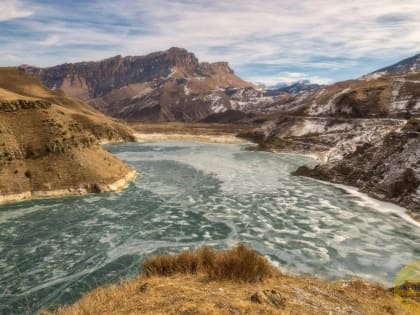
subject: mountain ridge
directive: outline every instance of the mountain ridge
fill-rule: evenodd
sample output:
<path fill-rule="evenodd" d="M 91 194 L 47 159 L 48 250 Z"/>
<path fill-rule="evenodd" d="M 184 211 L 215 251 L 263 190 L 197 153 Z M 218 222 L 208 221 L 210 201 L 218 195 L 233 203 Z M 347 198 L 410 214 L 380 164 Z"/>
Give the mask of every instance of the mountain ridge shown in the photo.
<path fill-rule="evenodd" d="M 389 66 L 384 67 L 373 72 L 369 75 L 376 74 L 386 73 L 389 74 L 395 74 L 420 71 L 420 53 L 417 54 L 411 57 L 406 58 L 393 64 Z"/>
<path fill-rule="evenodd" d="M 230 110 L 229 96 L 222 92 L 224 88 L 239 88 L 252 87 L 252 84 L 237 77 L 227 62 L 208 63 L 199 61 L 194 54 L 184 49 L 174 47 L 164 51 L 156 52 L 143 56 L 131 56 L 123 57 L 119 55 L 98 61 L 71 63 L 45 68 L 39 68 L 25 65 L 18 67 L 18 69 L 38 78 L 47 86 L 52 89 L 62 89 L 67 95 L 75 97 L 87 102 L 97 109 L 112 116 L 129 120 L 153 120 L 162 121 L 185 120 L 199 120 L 216 111 L 219 106 Z"/>

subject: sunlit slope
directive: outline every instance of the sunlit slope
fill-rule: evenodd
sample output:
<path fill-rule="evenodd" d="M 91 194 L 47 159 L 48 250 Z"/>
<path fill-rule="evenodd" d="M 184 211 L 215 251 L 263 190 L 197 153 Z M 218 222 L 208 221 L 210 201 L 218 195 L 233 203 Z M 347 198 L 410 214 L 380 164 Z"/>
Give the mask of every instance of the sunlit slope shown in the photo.
<path fill-rule="evenodd" d="M 79 101 L 65 97 L 62 93 L 48 90 L 37 80 L 24 74 L 13 68 L 0 68 L 0 201 L 10 201 L 34 197 L 40 191 L 48 192 L 52 195 L 56 194 L 81 193 L 107 190 L 108 185 L 124 177 L 131 172 L 129 168 L 100 147 L 99 141 L 109 141 L 132 140 L 131 130 L 127 127 L 106 117 Z M 25 196 L 9 196 L 13 194 L 21 194 Z M 58 192 L 53 192 L 57 190 L 65 190 Z"/>

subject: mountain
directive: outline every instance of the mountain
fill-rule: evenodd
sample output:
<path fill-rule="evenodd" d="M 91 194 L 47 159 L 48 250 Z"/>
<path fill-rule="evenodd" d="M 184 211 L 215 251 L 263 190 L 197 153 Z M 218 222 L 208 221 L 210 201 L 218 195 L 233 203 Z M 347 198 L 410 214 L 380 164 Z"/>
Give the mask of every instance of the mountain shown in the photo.
<path fill-rule="evenodd" d="M 407 208 L 410 215 L 420 221 L 420 131 L 418 127 L 420 115 L 420 71 L 415 72 L 412 59 L 407 71 L 400 67 L 397 74 L 389 73 L 376 76 L 369 75 L 357 80 L 351 80 L 328 85 L 314 91 L 303 92 L 297 95 L 287 94 L 276 98 L 272 103 L 258 109 L 258 115 L 264 115 L 268 118 L 255 130 L 241 134 L 246 138 L 258 143 L 258 149 L 297 153 L 310 154 L 318 158 L 322 163 L 314 169 L 301 168 L 296 174 L 308 176 L 329 181 L 358 186 L 360 190 L 380 199 L 389 200 Z M 407 60 L 400 63 L 408 64 Z"/>
<path fill-rule="evenodd" d="M 145 56 L 117 56 L 97 62 L 84 62 L 72 64 L 65 64 L 47 68 L 38 68 L 25 65 L 18 69 L 38 78 L 48 87 L 52 89 L 60 89 L 70 96 L 76 97 L 88 103 L 97 109 L 111 116 L 133 121 L 200 121 L 209 115 L 232 109 L 237 110 L 241 103 L 258 94 L 251 84 L 240 79 L 229 66 L 226 62 L 206 63 L 200 63 L 194 54 L 180 48 L 170 48 L 169 50 L 150 54 Z M 250 89 L 253 95 L 248 96 Z M 246 88 L 248 93 L 242 92 Z"/>
<path fill-rule="evenodd" d="M 409 72 L 396 75 L 388 74 L 375 77 L 370 76 L 355 80 L 339 82 L 311 91 L 307 91 L 296 94 L 287 93 L 282 95 L 278 95 L 271 103 L 264 107 L 256 108 L 262 113 L 271 113 L 275 112 L 313 116 L 330 116 L 354 118 L 395 117 L 403 117 L 413 115 L 420 115 L 420 72 Z"/>
<path fill-rule="evenodd" d="M 405 74 L 409 72 L 420 72 L 420 54 L 418 54 L 414 56 L 403 60 L 393 65 L 386 67 L 383 68 L 373 72 L 371 75 L 374 74 Z"/>
<path fill-rule="evenodd" d="M 13 68 L 0 68 L 0 202 L 4 202 L 43 197 L 115 190 L 120 188 L 135 175 L 130 168 L 103 149 L 98 144 L 109 141 L 133 141 L 131 129 L 122 124 L 107 117 L 78 100 L 67 97 L 60 91 L 52 91 L 41 85 L 39 81 Z"/>
<path fill-rule="evenodd" d="M 301 80 L 290 84 L 284 83 L 279 83 L 275 85 L 268 88 L 264 94 L 264 95 L 269 96 L 276 96 L 283 93 L 296 94 L 298 94 L 302 92 L 313 91 L 321 88 L 325 86 L 324 85 L 316 84 L 317 83 L 312 83 L 308 80 Z"/>

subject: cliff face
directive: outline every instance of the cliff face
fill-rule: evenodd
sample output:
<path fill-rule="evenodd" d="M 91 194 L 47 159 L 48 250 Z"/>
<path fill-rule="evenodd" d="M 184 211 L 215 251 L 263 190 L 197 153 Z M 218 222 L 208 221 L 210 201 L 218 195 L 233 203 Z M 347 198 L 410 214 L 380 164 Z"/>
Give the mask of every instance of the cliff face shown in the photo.
<path fill-rule="evenodd" d="M 4 202 L 45 196 L 74 194 L 112 190 L 112 184 L 117 182 L 117 186 L 121 186 L 119 181 L 132 173 L 131 169 L 100 147 L 100 141 L 126 141 L 133 140 L 131 129 L 102 115 L 81 102 L 51 91 L 43 87 L 38 81 L 11 68 L 0 68 L 0 202 Z"/>
<path fill-rule="evenodd" d="M 312 169 L 305 167 L 300 167 L 294 174 L 313 177 L 318 179 L 358 186 L 360 190 L 380 199 L 388 200 L 399 204 L 408 209 L 409 213 L 416 219 L 420 221 L 420 119 L 411 119 L 400 129 L 387 134 L 376 142 L 360 144 L 355 150 L 348 153 L 341 159 L 334 162 L 319 165 Z"/>
<path fill-rule="evenodd" d="M 225 91 L 229 88 L 240 89 L 252 85 L 238 78 L 226 62 L 211 63 L 200 63 L 194 54 L 179 48 L 172 48 L 166 51 L 154 53 L 144 56 L 123 57 L 118 56 L 97 62 L 85 62 L 73 64 L 65 64 L 45 69 L 26 66 L 21 66 L 19 69 L 38 78 L 48 87 L 52 89 L 61 89 L 67 94 L 88 102 L 97 109 L 109 115 L 127 120 L 148 121 L 193 121 L 200 120 L 212 113 L 231 109 L 230 95 Z"/>

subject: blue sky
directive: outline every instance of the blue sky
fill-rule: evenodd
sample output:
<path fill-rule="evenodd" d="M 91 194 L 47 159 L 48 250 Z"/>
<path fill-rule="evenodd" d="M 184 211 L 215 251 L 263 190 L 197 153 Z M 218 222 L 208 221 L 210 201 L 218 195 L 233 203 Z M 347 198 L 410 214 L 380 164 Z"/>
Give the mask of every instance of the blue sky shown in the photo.
<path fill-rule="evenodd" d="M 416 0 L 306 0 L 294 1 L 278 0 L 272 1 L 248 0 L 212 1 L 196 0 L 101 0 L 97 1 L 65 0 L 0 0 L 0 66 L 20 65 L 24 63 L 40 66 L 49 66 L 61 63 L 103 59 L 115 55 L 141 55 L 175 46 L 193 51 L 201 61 L 228 61 L 238 74 L 247 80 L 269 84 L 307 79 L 314 82 L 325 83 L 357 77 L 420 52 L 420 1 Z"/>

